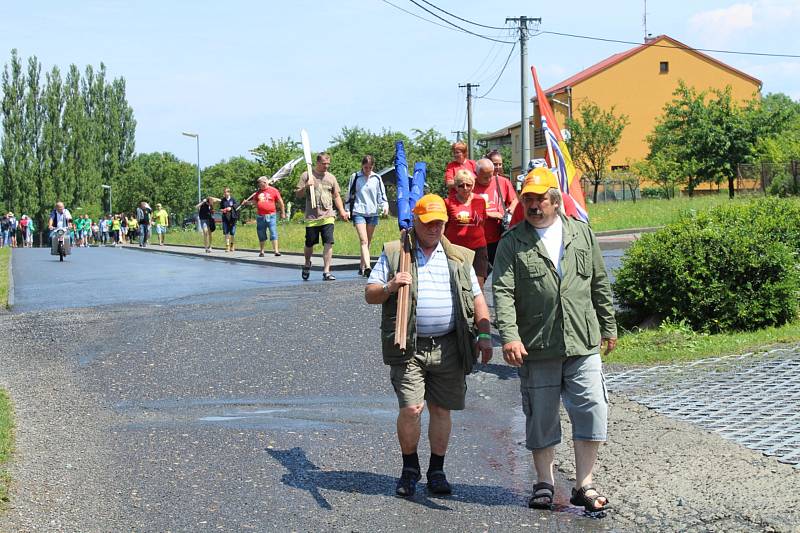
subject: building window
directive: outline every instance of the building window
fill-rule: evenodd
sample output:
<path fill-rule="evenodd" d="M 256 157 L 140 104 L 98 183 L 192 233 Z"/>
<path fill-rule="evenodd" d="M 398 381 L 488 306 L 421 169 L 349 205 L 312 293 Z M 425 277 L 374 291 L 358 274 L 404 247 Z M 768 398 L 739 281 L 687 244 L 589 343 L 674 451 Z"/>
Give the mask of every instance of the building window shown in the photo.
<path fill-rule="evenodd" d="M 669 72 L 669 63 L 666 61 L 661 61 L 660 64 L 660 74 L 665 74 Z"/>

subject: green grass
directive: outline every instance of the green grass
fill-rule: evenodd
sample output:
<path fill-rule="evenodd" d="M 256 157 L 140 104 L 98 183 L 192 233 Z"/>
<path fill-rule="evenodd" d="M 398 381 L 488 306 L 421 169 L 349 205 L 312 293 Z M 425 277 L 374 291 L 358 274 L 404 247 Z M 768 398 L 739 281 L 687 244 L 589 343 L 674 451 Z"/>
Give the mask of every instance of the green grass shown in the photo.
<path fill-rule="evenodd" d="M 3 309 L 8 307 L 8 292 L 9 282 L 8 275 L 9 263 L 11 256 L 11 249 L 8 247 L 0 248 L 0 305 Z"/>
<path fill-rule="evenodd" d="M 360 252 L 359 240 L 354 227 L 351 223 L 337 220 L 335 224 L 334 237 L 334 253 L 340 255 L 358 256 Z M 281 251 L 302 252 L 304 246 L 305 226 L 300 222 L 282 222 L 278 226 L 279 245 Z M 374 235 L 370 252 L 374 256 L 380 255 L 383 242 L 394 240 L 399 236 L 396 218 L 381 218 Z M 258 243 L 255 223 L 248 223 L 244 225 L 238 225 L 236 232 L 236 245 L 238 249 L 258 249 Z M 164 241 L 168 244 L 179 244 L 203 246 L 203 236 L 196 231 L 169 230 Z M 224 248 L 224 237 L 219 225 L 213 235 L 213 247 Z M 266 251 L 271 251 L 271 243 L 267 242 L 265 247 Z M 155 234 L 152 242 L 156 242 Z M 318 245 L 317 252 L 321 251 Z"/>
<path fill-rule="evenodd" d="M 6 391 L 0 388 L 0 508 L 8 501 L 8 493 L 10 482 L 10 476 L 3 466 L 10 458 L 13 448 L 13 425 L 11 404 L 10 399 Z"/>
<path fill-rule="evenodd" d="M 592 227 L 596 231 L 603 231 L 636 228 L 663 226 L 677 220 L 681 214 L 691 211 L 702 211 L 721 205 L 727 205 L 732 202 L 737 203 L 749 202 L 755 198 L 762 198 L 762 195 L 739 195 L 732 200 L 728 199 L 727 192 L 696 196 L 695 198 L 681 197 L 668 200 L 660 199 L 642 199 L 635 202 L 628 201 L 620 202 L 609 202 L 589 205 L 588 209 Z"/>
<path fill-rule="evenodd" d="M 693 198 L 681 197 L 669 200 L 657 199 L 644 199 L 635 201 L 613 202 L 589 205 L 589 212 L 592 226 L 595 231 L 618 230 L 661 226 L 676 221 L 682 214 L 692 211 L 702 211 L 731 202 L 727 196 L 727 192 L 697 196 Z M 359 256 L 359 242 L 352 223 L 336 221 L 334 254 Z M 278 225 L 280 247 L 281 251 L 302 252 L 304 239 L 304 227 L 302 223 L 282 221 Z M 376 230 L 371 248 L 371 255 L 378 255 L 384 242 L 396 239 L 399 235 L 396 218 L 382 218 Z M 203 246 L 202 236 L 194 231 L 174 230 L 167 234 L 166 240 L 167 244 L 181 244 Z M 259 248 L 254 224 L 253 222 L 237 227 L 236 241 L 239 248 Z M 215 247 L 224 248 L 224 240 L 220 227 L 214 233 L 213 242 Z M 739 195 L 732 202 L 738 203 L 747 202 L 762 195 Z M 800 202 L 800 197 L 789 200 Z M 266 250 L 272 249 L 268 242 Z"/>
<path fill-rule="evenodd" d="M 622 333 L 619 339 L 616 350 L 603 359 L 608 363 L 632 365 L 643 365 L 686 361 L 715 356 L 737 354 L 764 349 L 769 346 L 800 342 L 800 319 L 785 325 L 748 332 L 732 332 L 713 335 L 693 332 L 689 327 L 683 324 L 665 323 L 658 329 L 636 332 Z"/>

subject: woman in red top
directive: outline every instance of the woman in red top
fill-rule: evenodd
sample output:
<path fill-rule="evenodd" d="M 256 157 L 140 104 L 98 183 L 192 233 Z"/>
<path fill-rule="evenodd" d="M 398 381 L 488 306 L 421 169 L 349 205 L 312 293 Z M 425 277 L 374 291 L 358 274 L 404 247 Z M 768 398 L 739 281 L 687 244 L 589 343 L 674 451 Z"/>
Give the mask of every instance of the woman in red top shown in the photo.
<path fill-rule="evenodd" d="M 459 170 L 464 169 L 471 171 L 474 176 L 476 173 L 476 162 L 467 158 L 468 152 L 467 145 L 462 142 L 457 142 L 452 145 L 453 160 L 446 165 L 445 174 L 445 183 L 447 187 L 449 196 L 453 196 L 456 192 L 454 179 L 456 174 Z"/>
<path fill-rule="evenodd" d="M 470 170 L 462 169 L 455 174 L 454 180 L 456 193 L 445 200 L 448 213 L 448 221 L 445 227 L 445 235 L 450 242 L 467 248 L 475 252 L 473 266 L 481 288 L 488 274 L 488 261 L 487 244 L 484 231 L 484 223 L 487 217 L 485 199 L 472 193 L 475 183 L 475 176 Z"/>

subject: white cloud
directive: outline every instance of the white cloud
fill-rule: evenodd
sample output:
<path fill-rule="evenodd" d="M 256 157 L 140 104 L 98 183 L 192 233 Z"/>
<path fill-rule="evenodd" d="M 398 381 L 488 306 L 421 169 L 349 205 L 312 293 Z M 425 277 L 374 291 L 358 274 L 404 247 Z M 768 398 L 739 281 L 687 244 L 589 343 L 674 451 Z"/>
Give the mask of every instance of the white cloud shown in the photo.
<path fill-rule="evenodd" d="M 724 8 L 697 13 L 689 18 L 689 26 L 692 31 L 697 33 L 709 46 L 721 46 L 727 43 L 736 33 L 755 27 L 753 18 L 754 10 L 753 4 L 744 4 L 740 3 Z"/>

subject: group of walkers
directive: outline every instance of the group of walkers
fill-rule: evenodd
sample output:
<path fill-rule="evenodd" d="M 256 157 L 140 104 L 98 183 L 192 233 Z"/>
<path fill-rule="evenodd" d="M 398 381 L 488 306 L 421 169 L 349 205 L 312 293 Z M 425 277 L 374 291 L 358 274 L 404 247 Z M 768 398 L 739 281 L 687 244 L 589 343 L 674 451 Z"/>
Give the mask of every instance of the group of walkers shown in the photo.
<path fill-rule="evenodd" d="M 33 220 L 23 213 L 18 221 L 13 212 L 9 212 L 5 214 L 0 214 L 0 248 L 5 247 L 17 248 L 18 244 L 18 237 L 22 242 L 22 247 L 32 247 L 33 243 L 33 233 L 35 229 Z"/>
<path fill-rule="evenodd" d="M 169 222 L 168 212 L 158 203 L 154 212 L 145 200 L 130 215 L 125 213 L 102 216 L 96 221 L 91 219 L 89 215 L 85 214 L 74 217 L 60 200 L 48 216 L 49 239 L 55 229 L 62 228 L 66 230 L 72 247 L 88 247 L 94 245 L 108 245 L 133 244 L 138 242 L 141 247 L 147 246 L 152 230 L 156 233 L 160 245 L 164 246 L 164 238 Z M 19 225 L 24 226 L 24 243 L 32 248 L 34 227 L 32 219 L 24 216 Z"/>

